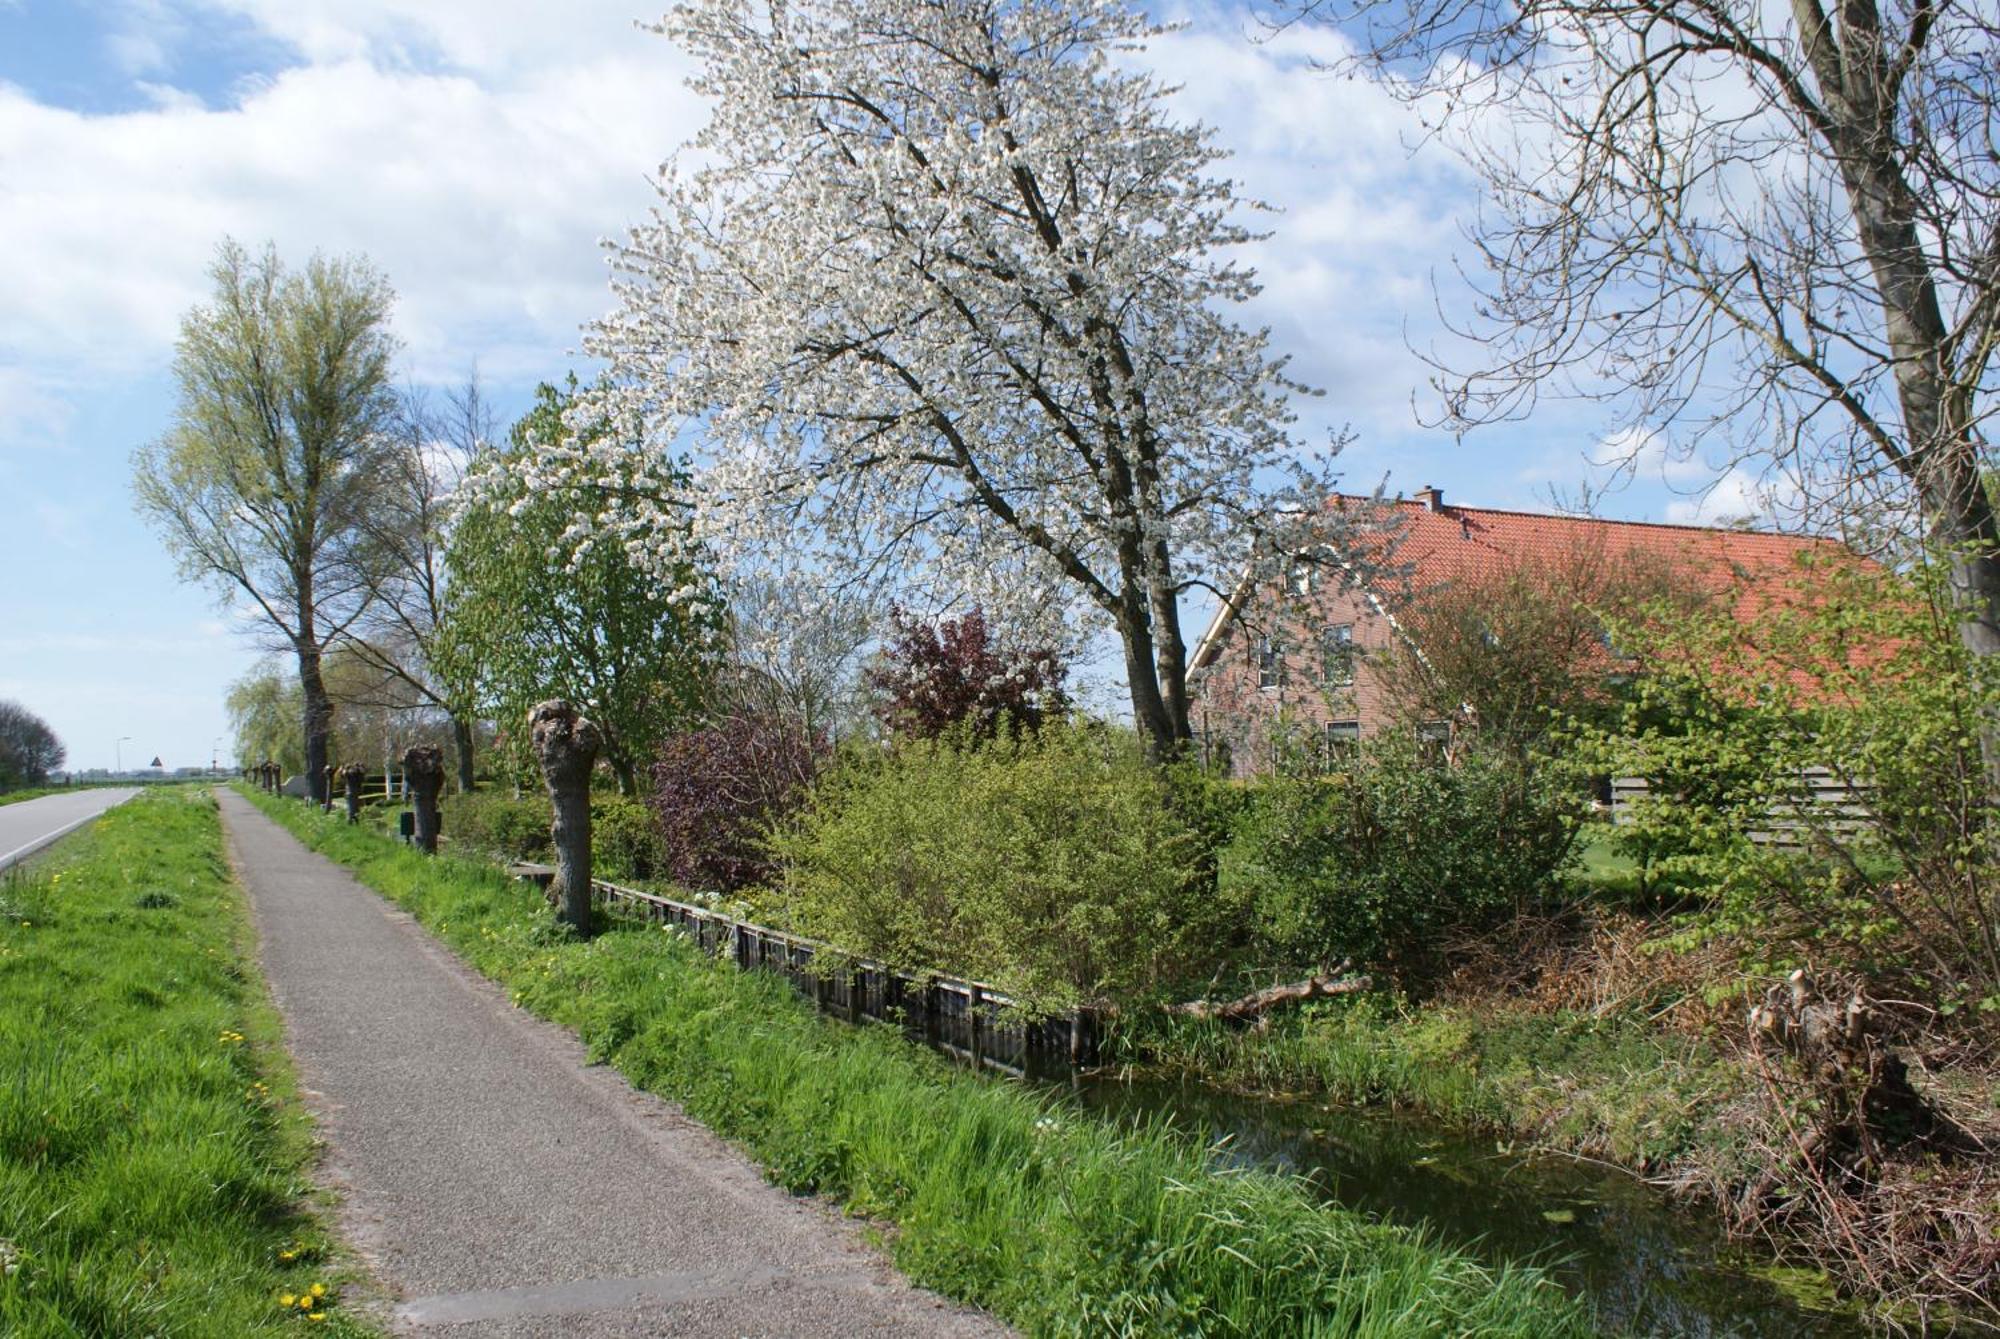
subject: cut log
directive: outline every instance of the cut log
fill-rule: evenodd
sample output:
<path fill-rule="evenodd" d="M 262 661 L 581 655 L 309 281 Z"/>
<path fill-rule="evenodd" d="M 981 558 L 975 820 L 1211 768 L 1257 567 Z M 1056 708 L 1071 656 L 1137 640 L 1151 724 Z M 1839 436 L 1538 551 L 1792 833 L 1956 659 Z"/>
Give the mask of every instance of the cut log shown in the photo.
<path fill-rule="evenodd" d="M 1258 1020 L 1275 1008 L 1308 1000 L 1356 993 L 1370 988 L 1372 979 L 1365 974 L 1349 974 L 1345 963 L 1332 971 L 1315 975 L 1298 982 L 1274 986 L 1228 1001 L 1199 1000 L 1165 1006 L 1172 1015 L 1223 1021 L 1237 1024 Z"/>

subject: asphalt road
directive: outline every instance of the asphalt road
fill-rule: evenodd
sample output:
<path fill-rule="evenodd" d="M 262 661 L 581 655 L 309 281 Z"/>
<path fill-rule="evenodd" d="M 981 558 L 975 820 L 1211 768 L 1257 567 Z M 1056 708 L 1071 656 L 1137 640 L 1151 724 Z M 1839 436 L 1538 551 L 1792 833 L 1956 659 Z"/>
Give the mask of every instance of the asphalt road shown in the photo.
<path fill-rule="evenodd" d="M 135 787 L 81 789 L 59 793 L 0 807 L 0 871 L 19 862 L 65 834 L 85 824 L 103 812 L 137 793 Z"/>
<path fill-rule="evenodd" d="M 909 1285 L 834 1212 L 769 1185 L 747 1161 L 672 1105 L 633 1090 L 615 1071 L 589 1065 L 573 1036 L 525 1014 L 394 907 L 291 837 L 232 791 L 220 791 L 232 858 L 251 897 L 262 961 L 329 1153 L 323 1174 L 341 1195 L 340 1227 L 396 1298 L 391 1322 L 399 1332 L 459 1336 L 987 1336 L 1007 1333 L 995 1322 Z"/>

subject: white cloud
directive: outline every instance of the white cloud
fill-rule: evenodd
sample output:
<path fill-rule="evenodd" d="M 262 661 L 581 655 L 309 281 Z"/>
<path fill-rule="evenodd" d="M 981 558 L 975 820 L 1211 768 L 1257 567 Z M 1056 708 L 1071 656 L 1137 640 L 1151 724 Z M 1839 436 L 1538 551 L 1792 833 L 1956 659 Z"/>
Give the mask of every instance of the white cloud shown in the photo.
<path fill-rule="evenodd" d="M 1426 368 L 1409 345 L 1426 345 L 1434 325 L 1431 274 L 1447 272 L 1459 239 L 1455 218 L 1471 187 L 1454 157 L 1440 152 L 1411 152 L 1425 132 L 1415 112 L 1370 80 L 1336 77 L 1323 68 L 1348 52 L 1346 40 L 1327 26 L 1299 25 L 1265 41 L 1252 41 L 1250 20 L 1227 14 L 1195 18 L 1194 26 L 1159 40 L 1145 61 L 1166 83 L 1178 85 L 1177 112 L 1210 125 L 1234 156 L 1217 169 L 1281 212 L 1247 220 L 1273 235 L 1247 249 L 1265 289 L 1250 306 L 1249 319 L 1270 325 L 1277 350 L 1294 355 L 1293 374 L 1328 393 L 1308 410 L 1310 426 L 1353 422 L 1370 438 L 1404 437 L 1417 428 L 1410 396 L 1426 386 Z"/>
<path fill-rule="evenodd" d="M 0 87 L 0 251 L 10 256 L 9 301 L 0 308 L 0 365 L 32 366 L 42 395 L 60 370 L 122 374 L 163 364 L 181 313 L 207 292 L 206 267 L 225 233 L 254 244 L 269 237 L 293 258 L 315 249 L 365 252 L 387 272 L 403 298 L 395 319 L 420 375 L 456 376 L 474 356 L 494 374 L 551 375 L 549 351 L 574 345 L 577 326 L 606 305 L 602 261 L 594 243 L 638 216 L 651 201 L 646 170 L 695 124 L 697 110 L 671 46 L 620 26 L 615 49 L 486 84 L 469 75 L 388 68 L 356 57 L 284 71 L 222 109 L 156 90 L 153 109 L 96 117 L 37 103 L 20 89 Z"/>
<path fill-rule="evenodd" d="M 1760 526 L 1775 526 L 1797 514 L 1801 498 L 1797 488 L 1782 478 L 1765 478 L 1737 464 L 1723 470 L 1693 494 L 1667 503 L 1666 520 L 1686 524 L 1714 524 L 1747 521 Z"/>
<path fill-rule="evenodd" d="M 646 41 L 635 30 L 635 20 L 657 18 L 666 0 L 568 0 L 558 5 L 542 0 L 196 0 L 202 7 L 249 19 L 262 31 L 294 48 L 309 63 L 336 63 L 363 58 L 388 67 L 435 64 L 487 76 L 502 76 L 524 69 L 581 62 Z"/>
<path fill-rule="evenodd" d="M 43 394 L 56 380 L 157 370 L 165 364 L 180 315 L 207 292 L 206 267 L 225 233 L 253 245 L 269 237 L 295 259 L 312 249 L 366 252 L 400 292 L 395 321 L 418 381 L 454 382 L 475 362 L 500 384 L 560 373 L 580 326 L 608 306 L 599 238 L 619 235 L 651 205 L 650 170 L 700 127 L 705 112 L 682 84 L 687 63 L 668 42 L 633 28 L 640 0 L 549 7 L 538 0 L 200 0 L 175 12 L 144 0 L 123 25 L 166 43 L 202 10 L 248 20 L 307 62 L 258 81 L 221 107 L 149 82 L 150 109 L 96 117 L 39 104 L 19 89 L 0 88 L 0 253 L 10 256 L 10 301 L 0 308 L 0 361 L 34 365 Z M 1446 263 L 1455 240 L 1451 212 L 1465 185 L 1447 154 L 1410 155 L 1417 120 L 1378 87 L 1312 68 L 1343 50 L 1337 33 L 1306 26 L 1263 44 L 1248 39 L 1242 17 L 1222 14 L 1160 40 L 1145 60 L 1173 85 L 1178 113 L 1211 123 L 1235 156 L 1219 168 L 1283 212 L 1252 220 L 1276 236 L 1249 249 L 1266 287 L 1247 316 L 1268 325 L 1300 378 L 1330 393 L 1308 407 L 1307 433 L 1350 420 L 1378 438 L 1412 431 L 1411 393 L 1425 378 L 1404 340 L 1407 317 L 1429 328 L 1431 272 Z"/>
<path fill-rule="evenodd" d="M 23 367 L 0 365 L 0 454 L 15 449 L 33 449 L 54 445 L 64 436 L 74 415 L 73 405 L 65 396 Z"/>
<path fill-rule="evenodd" d="M 121 0 L 110 8 L 110 26 L 103 42 L 105 52 L 113 67 L 127 76 L 142 76 L 164 71 L 171 66 L 173 49 L 186 37 L 186 23 L 166 0 Z"/>

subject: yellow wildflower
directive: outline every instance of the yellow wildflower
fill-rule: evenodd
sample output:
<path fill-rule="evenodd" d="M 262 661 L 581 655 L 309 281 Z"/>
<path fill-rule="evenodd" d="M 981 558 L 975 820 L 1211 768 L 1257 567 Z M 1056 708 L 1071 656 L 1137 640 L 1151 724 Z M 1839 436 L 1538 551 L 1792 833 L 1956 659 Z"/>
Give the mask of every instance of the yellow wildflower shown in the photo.
<path fill-rule="evenodd" d="M 281 1307 L 290 1308 L 295 1304 L 295 1296 L 290 1293 L 285 1293 L 279 1297 L 278 1302 Z"/>
<path fill-rule="evenodd" d="M 324 1297 L 327 1291 L 327 1286 L 322 1282 L 315 1282 L 311 1287 L 311 1293 L 315 1298 Z"/>
<path fill-rule="evenodd" d="M 322 1310 L 308 1313 L 307 1318 L 309 1321 L 322 1322 L 326 1319 L 326 1315 Z"/>

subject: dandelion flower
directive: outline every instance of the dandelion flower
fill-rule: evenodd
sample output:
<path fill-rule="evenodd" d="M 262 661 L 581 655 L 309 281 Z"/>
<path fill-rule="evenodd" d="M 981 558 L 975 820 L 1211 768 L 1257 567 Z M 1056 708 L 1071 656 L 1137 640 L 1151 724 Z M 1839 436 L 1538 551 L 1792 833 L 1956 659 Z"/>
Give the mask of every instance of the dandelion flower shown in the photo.
<path fill-rule="evenodd" d="M 285 1293 L 280 1295 L 278 1302 L 281 1307 L 290 1308 L 295 1304 L 295 1296 L 290 1293 Z"/>
<path fill-rule="evenodd" d="M 327 1290 L 326 1284 L 322 1282 L 315 1282 L 311 1287 L 310 1291 L 315 1298 L 324 1297 Z"/>

